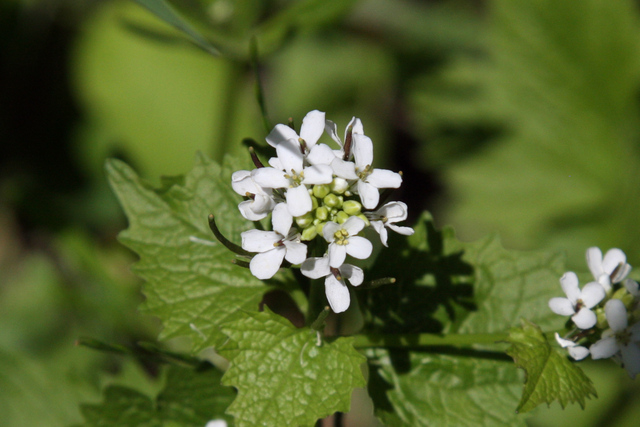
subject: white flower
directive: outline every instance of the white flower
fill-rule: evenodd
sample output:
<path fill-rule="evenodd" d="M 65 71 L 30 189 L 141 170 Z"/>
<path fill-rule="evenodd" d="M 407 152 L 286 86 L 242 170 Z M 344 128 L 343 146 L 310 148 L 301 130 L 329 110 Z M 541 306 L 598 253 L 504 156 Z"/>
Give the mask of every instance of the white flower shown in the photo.
<path fill-rule="evenodd" d="M 606 317 L 609 324 L 610 328 L 602 333 L 602 338 L 591 346 L 590 350 L 593 359 L 609 358 L 620 353 L 620 358 L 623 366 L 627 371 L 630 377 L 634 378 L 640 371 L 640 322 L 628 327 L 627 311 L 622 301 L 617 299 L 612 299 L 606 303 L 604 308 Z"/>
<path fill-rule="evenodd" d="M 372 167 L 373 159 L 373 144 L 370 138 L 361 134 L 352 134 L 353 143 L 352 150 L 356 164 L 338 159 L 332 163 L 332 167 L 336 176 L 349 180 L 357 180 L 357 190 L 362 202 L 363 206 L 368 209 L 373 209 L 378 205 L 379 199 L 379 189 L 384 188 L 399 188 L 402 182 L 402 178 L 400 174 L 389 170 L 381 169 L 375 169 Z"/>
<path fill-rule="evenodd" d="M 592 247 L 587 250 L 586 254 L 587 264 L 595 279 L 604 287 L 608 293 L 611 289 L 611 285 L 620 282 L 625 279 L 632 267 L 626 263 L 626 256 L 623 251 L 617 248 L 610 249 L 603 258 L 601 250 L 597 247 Z"/>
<path fill-rule="evenodd" d="M 555 333 L 555 337 L 560 346 L 567 349 L 571 357 L 576 360 L 581 360 L 588 356 L 590 352 L 588 348 L 581 346 L 577 345 L 575 342 L 561 338 L 558 333 Z"/>
<path fill-rule="evenodd" d="M 407 218 L 407 207 L 405 203 L 401 202 L 391 202 L 386 204 L 374 212 L 366 213 L 365 214 L 369 219 L 371 225 L 380 236 L 383 245 L 387 247 L 387 231 L 385 227 L 387 227 L 396 232 L 403 235 L 412 235 L 414 232 L 413 228 L 394 225 L 395 223 L 403 221 Z"/>
<path fill-rule="evenodd" d="M 344 145 L 347 141 L 351 132 L 351 135 L 356 134 L 364 134 L 363 125 L 359 118 L 353 117 L 345 129 L 344 138 L 345 142 L 340 139 L 337 133 L 337 125 L 333 121 L 327 120 L 325 126 L 325 131 L 330 135 L 332 139 L 338 143 L 341 148 L 336 152 L 336 156 L 342 158 L 344 155 Z"/>
<path fill-rule="evenodd" d="M 259 252 L 250 260 L 250 271 L 257 278 L 263 280 L 273 277 L 280 267 L 284 258 L 292 264 L 300 264 L 306 259 L 307 246 L 300 241 L 300 234 L 291 229 L 293 219 L 284 203 L 280 203 L 273 209 L 272 222 L 274 231 L 251 230 L 241 233 L 242 241 L 242 248 L 250 252 Z"/>
<path fill-rule="evenodd" d="M 204 426 L 207 427 L 227 427 L 227 422 L 224 420 L 220 419 L 217 419 L 206 422 L 208 423 Z"/>
<path fill-rule="evenodd" d="M 372 245 L 370 241 L 363 237 L 356 236 L 365 226 L 365 222 L 360 218 L 353 216 L 340 225 L 334 222 L 327 222 L 323 228 L 323 235 L 326 241 L 330 243 L 328 252 L 329 256 L 329 266 L 337 268 L 343 264 L 347 254 L 359 259 L 366 259 L 372 254 Z"/>
<path fill-rule="evenodd" d="M 350 298 L 349 291 L 343 279 L 347 279 L 354 286 L 359 286 L 363 281 L 364 275 L 362 270 L 358 267 L 348 264 L 343 264 L 338 268 L 333 268 L 330 266 L 329 255 L 321 257 L 315 257 L 309 258 L 302 263 L 301 268 L 302 274 L 312 279 L 317 279 L 325 276 L 325 293 L 328 301 L 332 309 L 335 313 L 341 313 L 348 309 L 350 302 Z"/>
<path fill-rule="evenodd" d="M 560 281 L 562 288 L 567 296 L 567 298 L 560 298 L 558 297 L 550 299 L 548 304 L 551 310 L 557 314 L 568 316 L 572 315 L 573 322 L 581 329 L 588 329 L 594 326 L 597 321 L 596 315 L 591 309 L 601 301 L 605 296 L 604 288 L 597 282 L 593 282 L 587 283 L 580 291 L 578 279 L 575 273 L 571 272 L 567 272 L 561 277 Z"/>
<path fill-rule="evenodd" d="M 325 113 L 317 110 L 313 110 L 304 117 L 301 127 L 299 136 L 290 126 L 278 123 L 266 138 L 268 144 L 275 148 L 280 144 L 286 141 L 293 139 L 299 145 L 301 144 L 300 139 L 304 140 L 304 145 L 308 151 L 315 145 L 324 132 L 325 124 Z"/>
<path fill-rule="evenodd" d="M 330 184 L 333 179 L 333 171 L 329 165 L 319 165 L 304 167 L 304 159 L 299 143 L 293 139 L 278 142 L 276 146 L 277 158 L 270 159 L 269 164 L 273 167 L 266 167 L 255 170 L 254 181 L 259 185 L 265 188 L 286 188 L 285 196 L 288 208 L 292 216 L 297 217 L 305 214 L 312 209 L 312 201 L 305 184 Z"/>
<path fill-rule="evenodd" d="M 253 177 L 256 170 L 252 171 L 241 170 L 233 173 L 232 178 L 232 187 L 235 192 L 243 196 L 249 197 L 249 200 L 243 201 L 238 206 L 241 213 L 244 218 L 253 221 L 257 221 L 266 217 L 275 207 L 275 203 L 271 189 L 266 189 L 256 184 Z"/>

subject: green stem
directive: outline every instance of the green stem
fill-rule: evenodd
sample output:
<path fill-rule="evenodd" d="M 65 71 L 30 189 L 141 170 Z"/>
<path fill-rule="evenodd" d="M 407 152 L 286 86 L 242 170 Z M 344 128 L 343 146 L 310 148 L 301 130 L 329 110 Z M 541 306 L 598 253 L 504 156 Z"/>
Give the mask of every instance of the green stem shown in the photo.
<path fill-rule="evenodd" d="M 355 348 L 373 348 L 377 347 L 394 348 L 428 347 L 431 346 L 470 346 L 476 344 L 496 344 L 500 342 L 505 342 L 508 338 L 508 333 L 498 333 L 496 334 L 451 334 L 447 335 L 429 334 L 403 334 L 399 335 L 385 334 L 371 334 L 355 335 L 353 344 Z"/>

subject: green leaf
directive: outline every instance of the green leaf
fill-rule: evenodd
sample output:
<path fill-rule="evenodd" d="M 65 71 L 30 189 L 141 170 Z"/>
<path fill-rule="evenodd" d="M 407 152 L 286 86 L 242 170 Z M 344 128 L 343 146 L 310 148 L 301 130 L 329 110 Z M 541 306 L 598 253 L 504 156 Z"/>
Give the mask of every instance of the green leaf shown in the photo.
<path fill-rule="evenodd" d="M 356 387 L 365 387 L 365 382 L 361 369 L 366 359 L 353 348 L 351 338 L 339 338 L 333 342 L 324 342 L 318 345 L 316 332 L 308 328 L 297 329 L 287 320 L 271 312 L 265 306 L 265 313 L 247 313 L 246 318 L 225 324 L 222 329 L 230 338 L 220 350 L 220 354 L 232 361 L 223 378 L 223 384 L 236 386 L 239 395 L 227 411 L 236 417 L 237 426 L 311 426 L 317 419 L 339 411 L 349 411 L 352 391 Z"/>
<path fill-rule="evenodd" d="M 546 328 L 560 328 L 563 320 L 548 309 L 547 302 L 560 291 L 559 279 L 564 272 L 564 256 L 553 252 L 532 252 L 510 251 L 503 248 L 498 237 L 494 235 L 469 243 L 458 241 L 451 227 L 436 229 L 429 214 L 425 212 L 414 227 L 416 233 L 408 238 L 390 235 L 390 246 L 393 250 L 384 250 L 380 255 L 385 262 L 378 262 L 367 277 L 396 277 L 396 284 L 367 292 L 366 298 L 380 332 L 395 333 L 505 333 L 523 317 L 529 319 Z M 398 271 L 398 264 L 406 267 Z"/>
<path fill-rule="evenodd" d="M 234 254 L 215 241 L 208 225 L 207 214 L 214 213 L 222 233 L 238 243 L 240 233 L 250 225 L 237 212 L 238 197 L 230 187 L 230 174 L 241 167 L 228 159 L 223 168 L 200 155 L 193 170 L 184 177 L 184 185 L 174 179 L 174 185 L 157 192 L 141 180 L 130 167 L 118 160 L 109 160 L 106 166 L 110 182 L 129 220 L 129 228 L 120 234 L 120 241 L 141 257 L 133 270 L 147 282 L 143 290 L 147 298 L 143 307 L 146 312 L 160 318 L 164 326 L 160 339 L 166 339 L 178 336 L 186 336 L 192 339 L 194 352 L 215 344 L 217 340 L 224 337 L 218 328 L 221 323 L 244 317 L 243 311 L 256 310 L 266 287 L 247 270 L 231 264 Z"/>
<path fill-rule="evenodd" d="M 221 373 L 209 364 L 197 369 L 175 366 L 167 367 L 165 386 L 156 398 L 152 399 L 136 390 L 120 386 L 109 386 L 104 393 L 104 401 L 99 404 L 84 404 L 81 409 L 87 426 L 121 426 L 125 427 L 152 426 L 162 427 L 172 423 L 182 426 L 202 427 L 211 419 L 221 419 L 232 420 L 223 413 L 235 395 L 231 389 L 220 385 Z"/>
<path fill-rule="evenodd" d="M 497 425 L 526 426 L 524 417 L 516 414 L 514 410 L 521 389 L 521 379 L 512 364 L 504 361 L 494 361 L 481 358 L 482 354 L 453 355 L 435 354 L 415 352 L 407 353 L 378 350 L 367 354 L 374 359 L 370 381 L 375 387 L 390 388 L 386 396 L 376 395 L 380 390 L 369 390 L 376 404 L 377 414 L 386 425 L 395 426 L 463 426 L 474 427 L 481 426 L 492 427 Z"/>
<path fill-rule="evenodd" d="M 163 21 L 181 31 L 191 38 L 195 43 L 198 46 L 212 55 L 219 56 L 220 52 L 208 41 L 201 35 L 186 21 L 181 17 L 167 1 L 163 0 L 132 0 L 146 8 Z"/>
<path fill-rule="evenodd" d="M 475 238 L 497 229 L 510 245 L 522 248 L 541 247 L 560 247 L 568 249 L 572 268 L 584 269 L 584 249 L 593 245 L 624 248 L 629 256 L 638 254 L 639 229 L 635 225 L 640 204 L 637 181 L 640 159 L 637 148 L 637 138 L 640 128 L 635 94 L 640 80 L 640 50 L 637 7 L 632 0 L 613 1 L 493 0 L 490 6 L 491 13 L 488 30 L 487 56 L 475 55 L 475 59 L 464 62 L 464 72 L 458 67 L 455 72 L 459 75 L 457 91 L 465 95 L 459 106 L 449 105 L 433 114 L 425 110 L 423 114 L 433 117 L 449 115 L 442 123 L 447 135 L 464 133 L 464 129 L 455 122 L 461 111 L 473 111 L 477 127 L 496 126 L 496 118 L 500 118 L 500 126 L 492 136 L 492 145 L 463 160 L 455 151 L 457 162 L 444 174 L 452 195 L 447 222 L 453 223 L 462 237 Z M 626 209 L 610 209 L 624 199 Z M 474 149 L 478 147 L 477 132 L 471 136 Z M 466 80 L 471 74 L 475 80 L 471 86 Z"/>
<path fill-rule="evenodd" d="M 504 334 L 524 316 L 550 328 L 560 328 L 563 320 L 548 309 L 547 302 L 560 291 L 558 280 L 564 271 L 563 257 L 555 253 L 510 251 L 503 248 L 495 235 L 470 243 L 458 242 L 452 228 L 436 229 L 429 215 L 425 213 L 414 227 L 416 233 L 408 238 L 391 235 L 390 246 L 395 250 L 381 253 L 385 263 L 377 263 L 368 277 L 396 276 L 396 283 L 367 292 L 368 305 L 372 310 L 374 326 L 384 333 L 413 333 Z M 466 426 L 525 425 L 525 416 L 515 414 L 522 382 L 516 368 L 503 353 L 496 351 L 504 348 L 501 343 L 467 350 L 444 349 L 441 356 L 415 350 L 370 352 L 371 381 L 369 390 L 374 400 L 379 418 L 391 425 L 461 425 Z M 404 266 L 399 272 L 394 266 Z"/>
<path fill-rule="evenodd" d="M 578 403 L 583 409 L 585 405 L 585 398 L 597 397 L 596 391 L 592 382 L 576 364 L 568 360 L 565 351 L 561 352 L 552 348 L 538 326 L 524 319 L 521 327 L 512 329 L 508 339 L 511 344 L 507 352 L 514 360 L 517 366 L 525 371 L 526 377 L 524 390 L 517 411 L 526 412 L 543 403 L 550 404 L 557 399 L 563 408 L 569 403 Z"/>

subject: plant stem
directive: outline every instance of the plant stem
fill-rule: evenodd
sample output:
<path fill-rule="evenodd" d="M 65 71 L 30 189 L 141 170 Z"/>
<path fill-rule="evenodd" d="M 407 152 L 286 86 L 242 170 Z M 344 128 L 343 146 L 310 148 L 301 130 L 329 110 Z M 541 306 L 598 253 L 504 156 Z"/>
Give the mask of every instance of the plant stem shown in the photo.
<path fill-rule="evenodd" d="M 495 344 L 506 341 L 508 337 L 508 333 L 499 333 L 495 334 L 451 334 L 447 335 L 429 334 L 363 334 L 354 336 L 354 348 L 373 348 L 377 347 L 394 348 L 429 347 L 430 346 L 470 346 L 476 344 Z"/>

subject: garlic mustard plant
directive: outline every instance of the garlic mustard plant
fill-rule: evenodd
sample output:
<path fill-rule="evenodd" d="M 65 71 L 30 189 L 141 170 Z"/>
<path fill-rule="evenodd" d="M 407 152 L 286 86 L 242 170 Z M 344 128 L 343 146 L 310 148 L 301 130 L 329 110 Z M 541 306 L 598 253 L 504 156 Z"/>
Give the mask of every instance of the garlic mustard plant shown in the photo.
<path fill-rule="evenodd" d="M 612 358 L 627 370 L 628 374 L 633 378 L 640 372 L 640 293 L 637 282 L 627 277 L 632 268 L 626 261 L 626 255 L 619 248 L 610 249 L 604 256 L 598 247 L 590 247 L 586 253 L 587 265 L 596 281 L 589 282 L 580 291 L 577 276 L 574 272 L 565 272 L 560 281 L 567 298 L 553 297 L 549 302 L 549 306 L 554 313 L 566 316 L 571 316 L 569 332 L 565 337 L 560 337 L 556 332 L 556 340 L 561 347 L 566 348 L 570 356 L 576 360 L 582 360 L 590 354 L 593 359 Z"/>
<path fill-rule="evenodd" d="M 259 167 L 251 171 L 241 170 L 232 175 L 232 186 L 235 192 L 247 198 L 238 205 L 241 215 L 248 220 L 258 221 L 272 214 L 273 231 L 250 230 L 242 233 L 242 249 L 255 254 L 249 264 L 253 275 L 261 280 L 273 277 L 285 259 L 293 265 L 303 265 L 302 274 L 314 279 L 325 277 L 326 298 L 334 312 L 343 312 L 349 307 L 350 297 L 344 278 L 356 287 L 364 281 L 362 269 L 345 263 L 347 255 L 357 259 L 366 259 L 372 254 L 373 244 L 360 234 L 368 226 L 379 233 L 383 244 L 387 246 L 387 228 L 404 235 L 414 234 L 412 228 L 395 225 L 407 218 L 407 205 L 401 202 L 390 202 L 380 208 L 380 189 L 399 188 L 402 182 L 402 174 L 373 167 L 373 141 L 365 135 L 361 121 L 354 117 L 346 128 L 344 142 L 338 137 L 335 123 L 325 119 L 325 113 L 315 110 L 308 113 L 303 120 L 299 134 L 289 126 L 278 123 L 266 138 L 267 143 L 276 150 L 276 156 L 268 160 L 269 167 Z M 325 256 L 307 258 L 308 246 L 326 247 Z M 319 141 L 324 132 L 340 146 L 334 149 Z"/>

